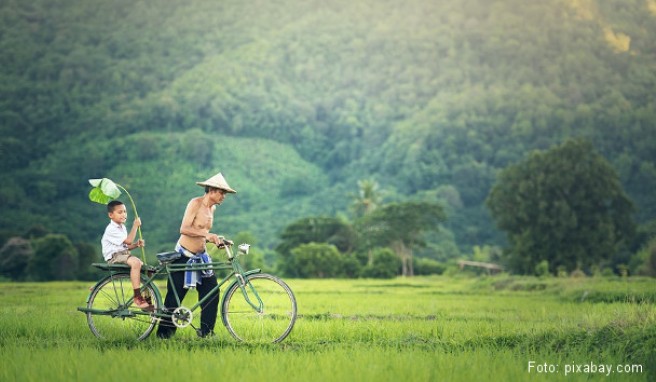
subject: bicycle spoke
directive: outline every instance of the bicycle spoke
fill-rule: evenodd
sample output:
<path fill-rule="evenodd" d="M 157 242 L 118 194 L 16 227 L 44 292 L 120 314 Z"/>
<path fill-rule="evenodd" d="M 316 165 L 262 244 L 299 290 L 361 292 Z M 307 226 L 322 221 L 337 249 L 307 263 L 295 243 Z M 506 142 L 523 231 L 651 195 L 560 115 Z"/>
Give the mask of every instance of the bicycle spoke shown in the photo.
<path fill-rule="evenodd" d="M 158 320 L 134 306 L 126 306 L 132 295 L 132 286 L 128 274 L 119 274 L 108 278 L 94 290 L 88 304 L 88 308 L 104 313 L 87 313 L 87 320 L 91 330 L 97 337 L 106 339 L 119 340 L 123 339 L 130 340 L 147 338 Z M 151 285 L 144 290 L 144 294 L 154 295 Z M 153 304 L 158 308 L 158 302 L 153 299 Z"/>
<path fill-rule="evenodd" d="M 256 274 L 248 277 L 245 296 L 242 289 L 236 284 L 228 291 L 222 306 L 222 314 L 224 323 L 231 334 L 238 340 L 248 342 L 257 342 L 266 343 L 282 341 L 289 333 L 293 327 L 296 317 L 296 302 L 293 293 L 283 281 L 273 276 L 266 274 Z M 263 309 L 260 313 L 254 306 L 259 306 L 261 301 Z"/>

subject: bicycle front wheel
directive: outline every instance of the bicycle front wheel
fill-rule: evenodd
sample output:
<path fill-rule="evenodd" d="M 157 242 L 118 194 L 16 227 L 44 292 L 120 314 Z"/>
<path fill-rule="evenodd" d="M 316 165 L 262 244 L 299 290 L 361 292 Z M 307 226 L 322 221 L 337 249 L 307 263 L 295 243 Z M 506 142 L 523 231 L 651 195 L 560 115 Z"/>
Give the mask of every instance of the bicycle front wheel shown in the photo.
<path fill-rule="evenodd" d="M 142 340 L 148 337 L 157 323 L 157 319 L 134 305 L 127 306 L 127 301 L 131 299 L 134 294 L 129 274 L 116 274 L 108 277 L 93 290 L 86 307 L 94 312 L 87 312 L 87 322 L 93 334 L 102 339 L 119 340 Z M 153 285 L 148 285 L 142 292 L 142 296 L 151 302 L 156 311 L 161 304 L 157 297 Z"/>
<path fill-rule="evenodd" d="M 297 306 L 295 297 L 288 285 L 277 277 L 267 274 L 254 274 L 245 277 L 245 282 L 243 288 L 238 281 L 227 290 L 222 306 L 222 316 L 224 324 L 232 336 L 239 341 L 254 343 L 276 343 L 285 339 L 293 328 L 297 315 Z"/>

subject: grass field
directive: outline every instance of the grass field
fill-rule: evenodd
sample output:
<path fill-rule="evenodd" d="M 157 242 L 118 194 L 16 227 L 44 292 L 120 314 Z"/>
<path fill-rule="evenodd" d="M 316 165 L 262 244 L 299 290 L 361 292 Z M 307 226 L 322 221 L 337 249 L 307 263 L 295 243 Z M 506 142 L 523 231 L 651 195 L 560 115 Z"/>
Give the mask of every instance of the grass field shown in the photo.
<path fill-rule="evenodd" d="M 222 326 L 217 327 L 217 337 L 199 340 L 192 329 L 181 330 L 172 340 L 162 341 L 152 336 L 144 342 L 99 341 L 89 332 L 84 315 L 75 309 L 83 305 L 92 282 L 32 283 L 0 283 L 0 381 L 83 381 L 178 380 L 358 381 L 552 381 L 656 381 L 656 279 L 561 278 L 545 279 L 499 276 L 483 278 L 420 277 L 389 280 L 286 280 L 295 292 L 299 307 L 299 318 L 292 334 L 280 345 L 247 345 L 236 343 Z"/>

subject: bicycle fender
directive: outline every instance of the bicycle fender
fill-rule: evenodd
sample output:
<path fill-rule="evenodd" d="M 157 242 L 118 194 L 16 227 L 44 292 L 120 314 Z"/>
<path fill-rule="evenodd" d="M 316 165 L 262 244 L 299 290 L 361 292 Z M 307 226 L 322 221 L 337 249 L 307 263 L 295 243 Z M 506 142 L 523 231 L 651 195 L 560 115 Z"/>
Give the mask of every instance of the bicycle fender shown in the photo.
<path fill-rule="evenodd" d="M 252 269 L 254 270 L 250 270 L 242 274 L 243 277 L 245 278 L 250 275 L 255 274 L 262 273 L 261 269 Z M 227 293 L 233 286 L 233 285 L 237 284 L 238 280 L 236 277 L 235 280 L 225 289 L 222 302 L 224 300 L 226 299 Z"/>
<path fill-rule="evenodd" d="M 221 307 L 221 318 L 224 326 L 228 326 L 225 320 L 224 309 L 223 303 L 226 301 L 227 293 L 231 290 L 234 285 L 236 285 L 239 279 L 236 278 L 225 290 L 224 293 L 222 300 Z M 242 274 L 242 277 L 246 278 L 247 277 L 253 274 L 257 274 L 262 273 L 261 269 L 253 269 Z"/>

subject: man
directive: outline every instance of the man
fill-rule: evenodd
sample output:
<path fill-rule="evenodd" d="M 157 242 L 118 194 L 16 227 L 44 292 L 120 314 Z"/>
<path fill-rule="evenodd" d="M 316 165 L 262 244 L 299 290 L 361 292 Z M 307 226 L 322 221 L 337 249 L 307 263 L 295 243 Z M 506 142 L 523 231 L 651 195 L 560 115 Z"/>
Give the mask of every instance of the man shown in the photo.
<path fill-rule="evenodd" d="M 227 193 L 237 193 L 228 184 L 222 174 L 220 172 L 206 181 L 195 183 L 205 188 L 205 194 L 190 201 L 187 206 L 181 223 L 179 240 L 176 246 L 176 250 L 183 255 L 172 263 L 184 264 L 192 260 L 203 259 L 209 259 L 206 248 L 206 243 L 210 242 L 216 245 L 224 245 L 224 239 L 216 234 L 210 233 L 213 223 L 213 215 L 217 205 L 223 202 Z M 216 320 L 219 298 L 218 293 L 201 306 L 201 324 L 197 334 L 201 337 L 212 336 Z M 172 272 L 173 283 L 167 282 L 167 293 L 164 304 L 168 311 L 172 311 L 178 307 L 174 290 L 174 288 L 182 303 L 188 289 L 189 285 L 185 285 L 185 271 Z M 217 279 L 212 271 L 206 271 L 198 280 L 197 285 L 191 285 L 198 290 L 199 300 L 205 297 L 217 284 Z M 158 338 L 169 338 L 175 333 L 176 329 L 172 322 L 163 320 L 158 327 L 157 334 Z"/>

